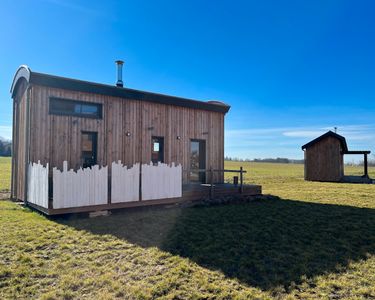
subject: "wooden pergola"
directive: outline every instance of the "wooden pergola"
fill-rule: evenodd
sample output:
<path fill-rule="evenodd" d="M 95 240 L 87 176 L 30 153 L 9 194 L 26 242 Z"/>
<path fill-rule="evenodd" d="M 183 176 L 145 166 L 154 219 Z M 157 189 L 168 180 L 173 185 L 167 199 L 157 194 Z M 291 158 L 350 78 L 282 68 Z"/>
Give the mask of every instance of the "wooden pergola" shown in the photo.
<path fill-rule="evenodd" d="M 370 152 L 372 151 L 348 151 L 350 150 L 343 152 L 343 154 L 358 155 L 364 155 L 364 173 L 363 177 L 365 178 L 369 178 L 368 171 L 368 154 L 372 153 Z"/>

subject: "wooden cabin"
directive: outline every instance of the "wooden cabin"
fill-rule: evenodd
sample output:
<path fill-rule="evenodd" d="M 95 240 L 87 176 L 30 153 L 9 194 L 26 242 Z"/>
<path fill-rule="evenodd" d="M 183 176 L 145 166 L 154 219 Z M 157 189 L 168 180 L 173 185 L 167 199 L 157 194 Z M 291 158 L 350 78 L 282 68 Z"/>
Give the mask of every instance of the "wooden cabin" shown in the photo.
<path fill-rule="evenodd" d="M 348 148 L 345 137 L 331 131 L 329 131 L 301 147 L 304 152 L 304 176 L 305 180 L 314 181 L 340 182 L 346 179 L 344 175 L 344 154 L 360 154 L 364 155 L 364 179 L 368 179 L 368 175 L 367 156 L 371 151 L 349 151 Z"/>
<path fill-rule="evenodd" d="M 30 164 L 39 162 L 44 166 L 48 165 L 49 187 L 49 198 L 51 198 L 51 181 L 53 168 L 63 169 L 65 161 L 69 169 L 76 170 L 96 165 L 107 166 L 111 174 L 111 163 L 119 161 L 128 166 L 136 164 L 160 163 L 182 165 L 182 183 L 198 182 L 207 183 L 207 173 L 193 170 L 211 169 L 224 170 L 224 119 L 231 106 L 217 101 L 200 101 L 131 89 L 123 87 L 121 70 L 116 85 L 108 85 L 55 76 L 31 71 L 28 66 L 20 66 L 16 73 L 11 88 L 11 93 L 13 100 L 13 145 L 11 194 L 13 199 L 27 200 L 28 169 Z M 211 181 L 223 184 L 224 178 L 223 172 L 214 172 Z M 49 208 L 53 207 L 50 202 Z"/>

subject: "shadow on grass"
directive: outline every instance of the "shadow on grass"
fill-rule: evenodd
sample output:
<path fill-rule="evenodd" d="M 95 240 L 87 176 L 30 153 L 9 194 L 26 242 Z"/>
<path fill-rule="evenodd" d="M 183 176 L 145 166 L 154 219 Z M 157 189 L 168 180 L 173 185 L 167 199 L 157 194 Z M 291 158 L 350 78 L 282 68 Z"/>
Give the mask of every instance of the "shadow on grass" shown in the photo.
<path fill-rule="evenodd" d="M 204 267 L 222 271 L 226 276 L 238 279 L 242 282 L 266 290 L 270 290 L 281 285 L 287 289 L 294 283 L 299 284 L 303 277 L 310 277 L 328 272 L 338 272 L 350 262 L 365 258 L 367 253 L 373 254 L 375 250 L 375 210 L 345 206 L 317 204 L 283 199 L 248 203 L 233 205 L 227 205 L 181 209 L 151 209 L 139 211 L 129 211 L 115 212 L 111 217 L 88 219 L 77 218 L 61 219 L 59 221 L 80 230 L 84 230 L 97 234 L 109 234 L 144 247 L 156 246 L 165 251 L 188 258 Z"/>

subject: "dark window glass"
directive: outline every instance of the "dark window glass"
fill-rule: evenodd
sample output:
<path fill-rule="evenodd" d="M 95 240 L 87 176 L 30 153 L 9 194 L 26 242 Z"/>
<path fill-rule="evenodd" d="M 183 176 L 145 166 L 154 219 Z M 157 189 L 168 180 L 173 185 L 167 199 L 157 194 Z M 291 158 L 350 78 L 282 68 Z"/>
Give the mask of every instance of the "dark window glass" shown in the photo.
<path fill-rule="evenodd" d="M 102 118 L 102 104 L 84 102 L 66 99 L 54 98 L 50 98 L 50 109 L 49 107 L 50 114 L 65 115 L 70 115 L 74 116 L 83 117 Z"/>
<path fill-rule="evenodd" d="M 205 169 L 206 167 L 206 152 L 205 141 L 203 140 L 191 140 L 190 147 L 190 181 L 193 182 L 199 182 L 204 183 L 206 180 L 205 172 L 201 172 L 195 171 L 193 170 L 201 169 Z"/>
<path fill-rule="evenodd" d="M 159 162 L 164 162 L 164 138 L 162 137 L 152 137 L 151 159 L 151 160 L 153 164 L 157 164 Z"/>
<path fill-rule="evenodd" d="M 97 133 L 95 132 L 82 132 L 81 146 L 82 152 L 82 167 L 85 168 L 90 167 L 97 164 Z"/>
<path fill-rule="evenodd" d="M 96 105 L 92 105 L 82 104 L 81 107 L 81 114 L 87 115 L 91 115 L 95 116 L 99 114 L 99 107 Z"/>

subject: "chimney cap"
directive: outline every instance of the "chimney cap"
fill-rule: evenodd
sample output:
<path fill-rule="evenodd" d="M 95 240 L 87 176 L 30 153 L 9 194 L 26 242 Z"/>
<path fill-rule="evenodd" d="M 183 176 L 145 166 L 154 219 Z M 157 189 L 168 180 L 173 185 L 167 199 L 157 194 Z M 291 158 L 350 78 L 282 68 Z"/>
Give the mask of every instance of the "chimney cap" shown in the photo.
<path fill-rule="evenodd" d="M 120 60 L 116 60 L 115 63 L 119 65 L 123 65 L 124 63 L 124 61 Z"/>

